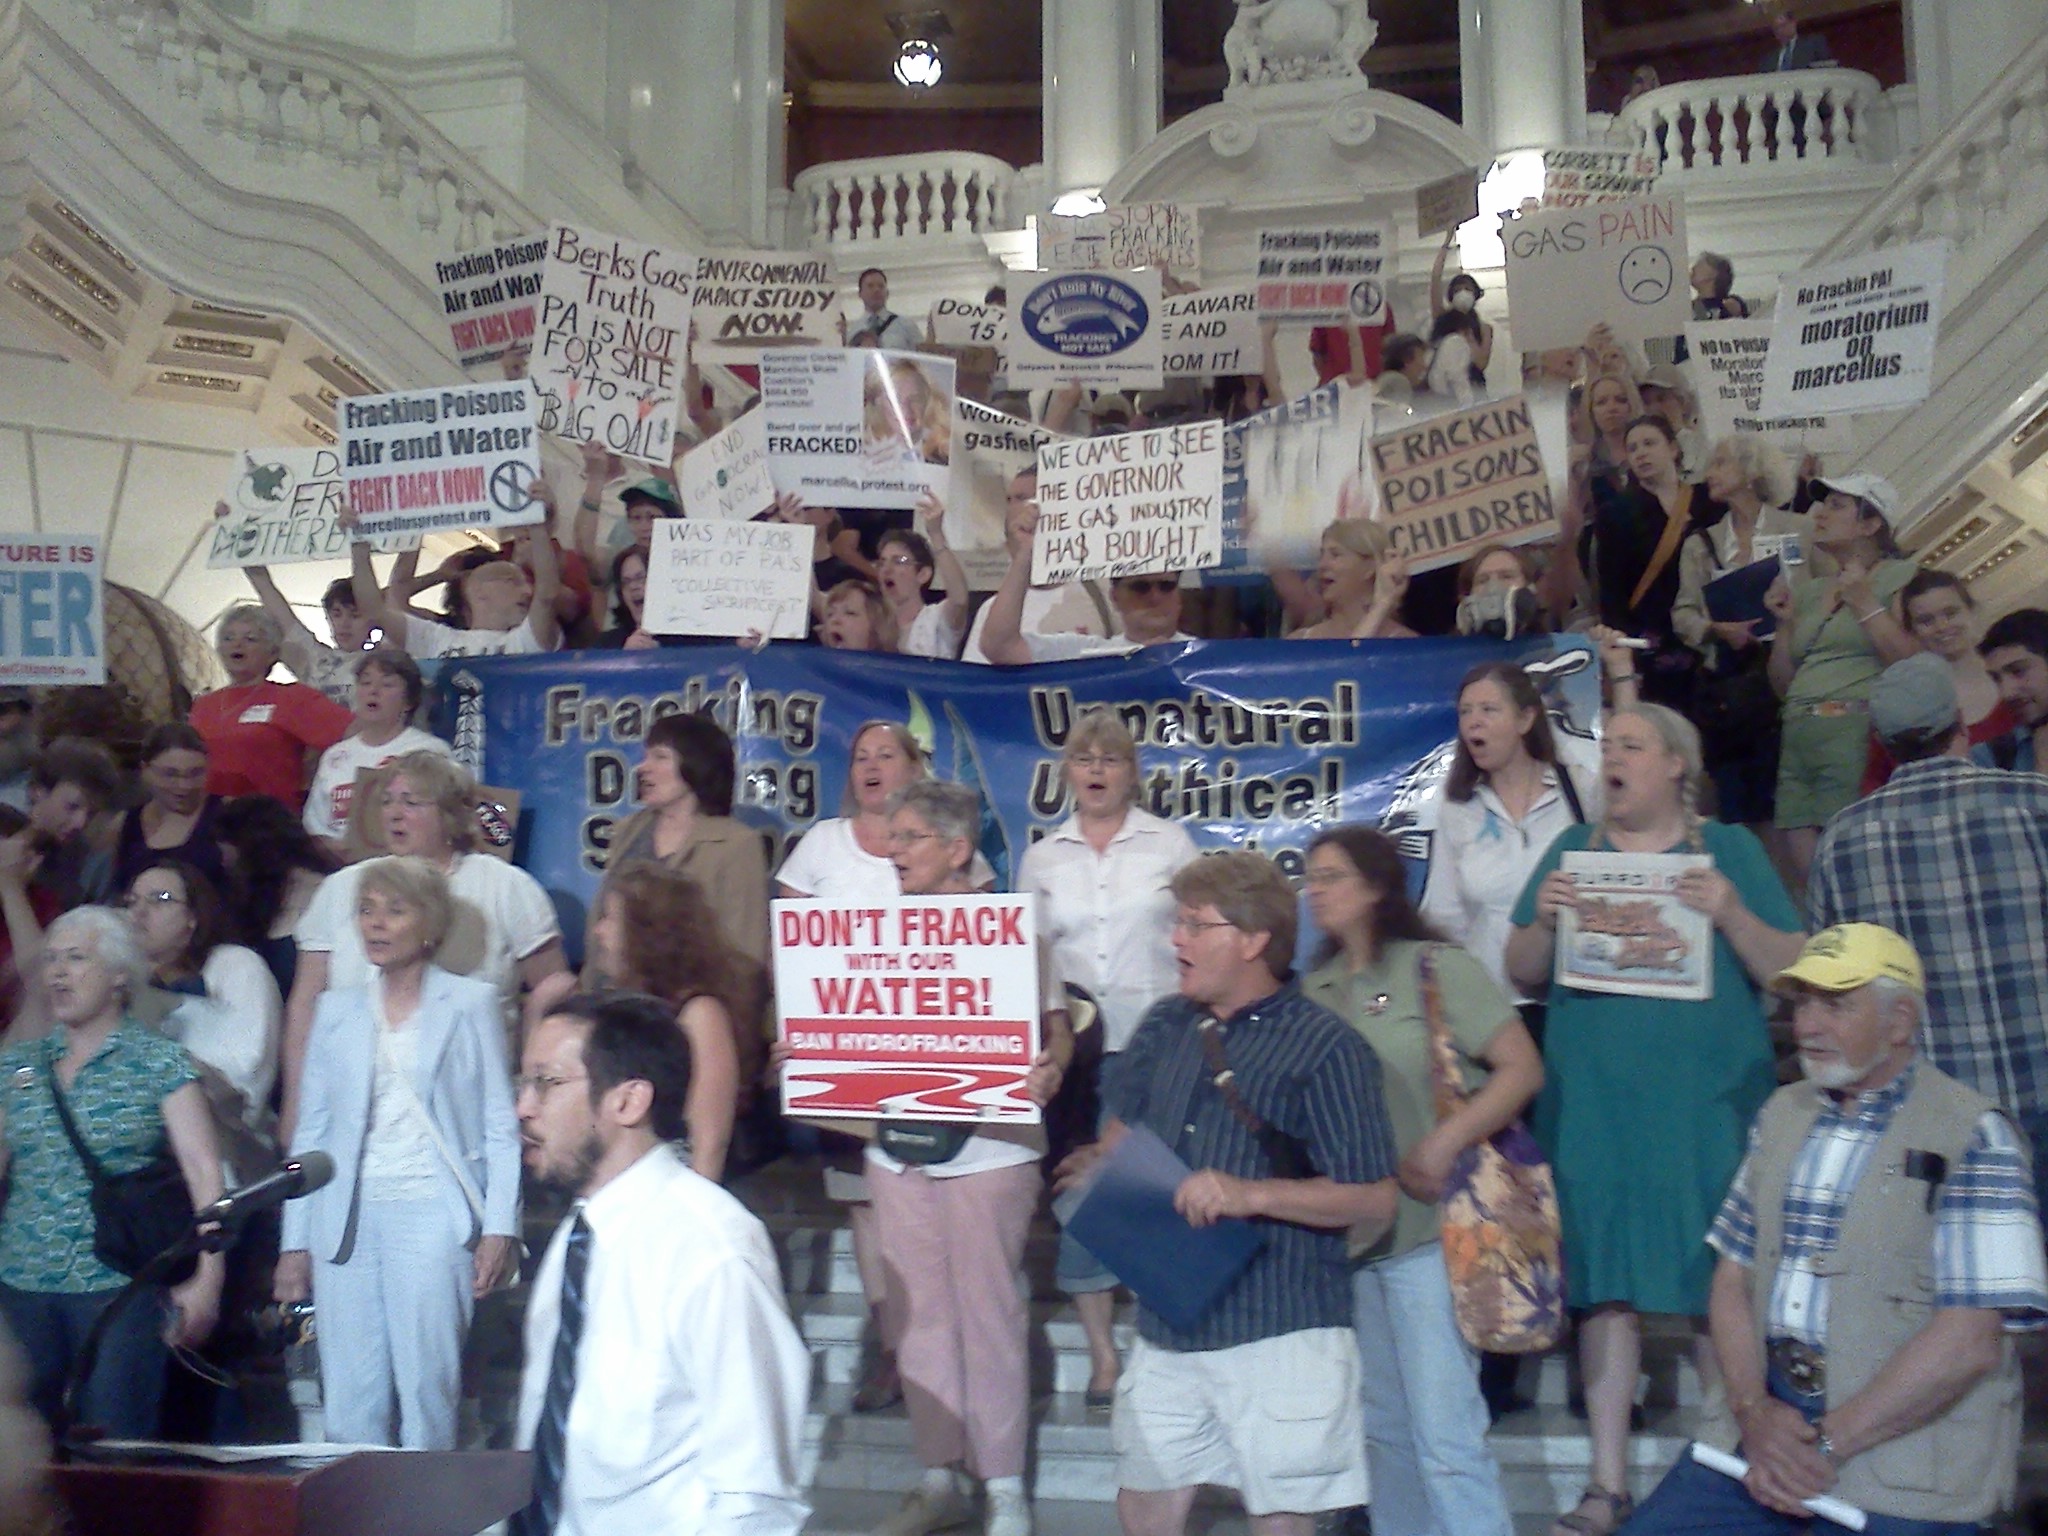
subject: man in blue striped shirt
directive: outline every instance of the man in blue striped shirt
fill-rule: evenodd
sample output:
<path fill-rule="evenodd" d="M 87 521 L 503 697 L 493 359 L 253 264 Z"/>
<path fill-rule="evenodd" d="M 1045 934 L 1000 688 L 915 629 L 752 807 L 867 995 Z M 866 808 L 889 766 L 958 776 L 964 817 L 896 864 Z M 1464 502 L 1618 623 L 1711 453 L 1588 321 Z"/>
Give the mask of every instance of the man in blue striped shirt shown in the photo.
<path fill-rule="evenodd" d="M 1235 1217 L 1259 1223 L 1266 1245 L 1206 1315 L 1182 1330 L 1141 1305 L 1140 1338 L 1120 1381 L 1112 1428 L 1119 1453 L 1119 1513 L 1128 1536 L 1180 1536 L 1198 1485 L 1215 1484 L 1239 1489 L 1255 1536 L 1310 1536 L 1316 1513 L 1365 1503 L 1364 1441 L 1344 1234 L 1354 1226 L 1384 1227 L 1394 1215 L 1396 1158 L 1374 1053 L 1343 1020 L 1306 998 L 1289 978 L 1297 931 L 1295 893 L 1270 860 L 1236 851 L 1200 859 L 1177 872 L 1170 885 L 1179 907 L 1172 935 L 1180 979 L 1178 993 L 1152 1006 L 1128 1046 L 1104 1067 L 1105 1146 L 1129 1126 L 1146 1125 L 1194 1170 L 1177 1191 L 1174 1206 L 1195 1227 Z"/>
<path fill-rule="evenodd" d="M 1994 1103 L 1916 1057 L 1925 989 L 1920 957 L 1900 935 L 1873 924 L 1848 924 L 1818 932 L 1774 985 L 1790 1001 L 1804 1082 L 1778 1090 L 1757 1118 L 1747 1154 L 1707 1240 L 1720 1256 L 1710 1298 L 1710 1325 L 1726 1397 L 1709 1405 L 1700 1442 L 1747 1459 L 1741 1481 L 1683 1458 L 1628 1525 L 1630 1536 L 1709 1530 L 1732 1536 L 1803 1529 L 1806 1500 L 1832 1495 L 1869 1513 L 1868 1536 L 1966 1536 L 1994 1516 L 2014 1493 L 2021 1413 L 2020 1381 L 2010 1335 L 2048 1320 L 2048 1275 L 2029 1159 L 2016 1127 Z"/>

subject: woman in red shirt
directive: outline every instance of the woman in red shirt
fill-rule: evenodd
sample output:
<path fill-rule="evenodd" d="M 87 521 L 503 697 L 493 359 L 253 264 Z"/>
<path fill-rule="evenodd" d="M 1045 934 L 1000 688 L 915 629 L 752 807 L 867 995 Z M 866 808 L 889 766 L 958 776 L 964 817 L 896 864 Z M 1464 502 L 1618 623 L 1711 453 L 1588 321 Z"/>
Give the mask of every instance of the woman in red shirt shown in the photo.
<path fill-rule="evenodd" d="M 208 744 L 207 794 L 225 796 L 268 794 L 297 811 L 302 809 L 310 764 L 351 729 L 352 714 L 309 685 L 267 680 L 281 653 L 282 633 L 276 621 L 258 605 L 246 604 L 229 609 L 220 622 L 215 645 L 229 676 L 229 684 L 194 701 L 188 718 Z"/>

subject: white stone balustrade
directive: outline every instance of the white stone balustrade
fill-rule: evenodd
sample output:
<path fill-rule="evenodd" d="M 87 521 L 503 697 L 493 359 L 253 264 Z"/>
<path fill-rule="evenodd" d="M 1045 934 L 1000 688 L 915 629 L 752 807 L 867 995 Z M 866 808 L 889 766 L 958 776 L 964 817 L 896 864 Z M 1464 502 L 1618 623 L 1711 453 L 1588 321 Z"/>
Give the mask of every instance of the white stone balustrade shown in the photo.
<path fill-rule="evenodd" d="M 544 223 L 510 191 L 481 171 L 474 160 L 372 75 L 335 55 L 260 37 L 198 0 L 39 0 L 36 8 L 47 15 L 61 8 L 87 12 L 172 87 L 179 102 L 195 107 L 206 129 L 252 146 L 258 163 L 308 170 L 308 201 L 326 201 L 315 184 L 333 175 L 357 183 L 394 208 L 416 229 L 423 255 L 442 255 L 513 236 Z"/>
<path fill-rule="evenodd" d="M 1021 227 L 1021 215 L 1014 214 L 1017 171 L 999 159 L 969 151 L 821 163 L 797 175 L 790 200 L 790 238 L 818 249 L 836 244 L 975 237 L 984 233 Z"/>
<path fill-rule="evenodd" d="M 1608 140 L 1660 156 L 1666 178 L 1726 177 L 1769 172 L 1804 163 L 1881 164 L 1890 158 L 1890 142 L 1877 121 L 1887 111 L 1879 81 L 1867 74 L 1850 69 L 1828 68 L 1686 81 L 1648 91 L 1621 108 L 1608 132 Z"/>

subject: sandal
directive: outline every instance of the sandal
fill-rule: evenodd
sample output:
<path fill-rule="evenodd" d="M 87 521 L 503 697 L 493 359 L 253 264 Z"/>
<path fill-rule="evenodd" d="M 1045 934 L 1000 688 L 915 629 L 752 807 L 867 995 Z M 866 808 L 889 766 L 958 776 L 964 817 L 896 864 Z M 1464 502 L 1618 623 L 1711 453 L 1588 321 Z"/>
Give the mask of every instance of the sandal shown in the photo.
<path fill-rule="evenodd" d="M 1625 1492 L 1618 1493 L 1595 1485 L 1589 1485 L 1584 1491 L 1577 1507 L 1572 1512 L 1559 1516 L 1551 1528 L 1551 1536 L 1610 1536 L 1628 1522 L 1635 1510 L 1634 1498 Z M 1604 1518 L 1591 1512 L 1589 1506 L 1604 1506 L 1606 1513 Z"/>
<path fill-rule="evenodd" d="M 894 1352 L 877 1345 L 870 1351 L 865 1353 L 851 1405 L 854 1412 L 863 1414 L 883 1411 L 903 1402 L 903 1391 Z"/>

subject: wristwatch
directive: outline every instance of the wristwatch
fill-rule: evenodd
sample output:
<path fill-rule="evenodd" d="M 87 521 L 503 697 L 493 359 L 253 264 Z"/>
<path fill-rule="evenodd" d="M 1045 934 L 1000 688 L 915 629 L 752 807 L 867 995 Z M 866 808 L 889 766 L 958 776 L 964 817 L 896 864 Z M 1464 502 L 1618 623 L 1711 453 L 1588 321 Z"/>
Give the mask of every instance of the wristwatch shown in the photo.
<path fill-rule="evenodd" d="M 1816 1447 L 1823 1456 L 1831 1465 L 1839 1469 L 1840 1460 L 1825 1425 L 1818 1427 Z"/>

